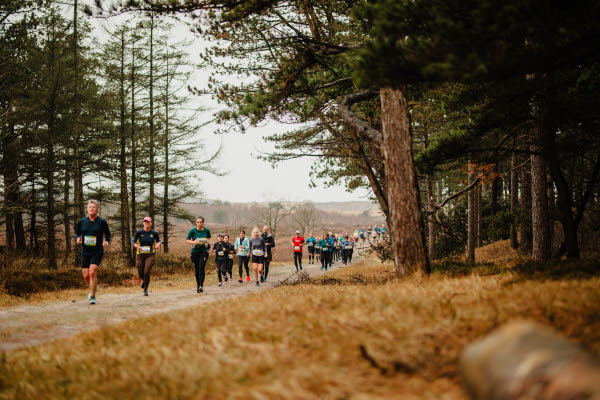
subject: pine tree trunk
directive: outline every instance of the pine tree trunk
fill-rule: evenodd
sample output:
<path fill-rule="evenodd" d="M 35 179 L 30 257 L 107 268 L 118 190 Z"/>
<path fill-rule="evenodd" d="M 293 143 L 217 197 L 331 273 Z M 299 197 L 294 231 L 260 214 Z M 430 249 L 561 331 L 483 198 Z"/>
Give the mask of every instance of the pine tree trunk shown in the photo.
<path fill-rule="evenodd" d="M 436 182 L 436 190 L 437 196 L 436 201 L 438 204 L 442 202 L 442 179 L 438 179 Z"/>
<path fill-rule="evenodd" d="M 532 205 L 531 194 L 531 182 L 530 167 L 524 166 L 521 170 L 521 194 L 520 205 L 523 216 L 523 220 L 520 227 L 520 242 L 521 254 L 530 254 L 532 249 L 532 243 L 533 239 L 532 237 L 531 214 Z M 531 156 L 524 156 L 523 162 Z"/>
<path fill-rule="evenodd" d="M 468 192 L 468 209 L 467 244 L 467 261 L 471 263 L 475 263 L 475 253 L 477 234 L 476 194 L 474 189 Z M 475 175 L 473 169 L 471 160 L 469 162 L 469 166 L 468 181 L 469 185 L 472 184 L 475 179 Z"/>
<path fill-rule="evenodd" d="M 137 148 L 136 144 L 137 144 L 135 132 L 135 114 L 136 110 L 135 105 L 135 42 L 132 46 L 131 75 L 131 224 L 131 230 L 135 230 L 137 226 L 136 211 L 136 180 Z M 132 251 L 131 261 L 132 265 L 135 265 L 135 255 Z"/>
<path fill-rule="evenodd" d="M 167 48 L 166 67 L 166 72 L 167 80 L 165 94 L 165 137 L 164 141 L 165 161 L 164 191 L 163 196 L 163 252 L 168 254 L 168 247 L 169 243 L 168 239 L 169 235 L 169 224 L 168 220 L 169 210 L 169 140 L 169 83 L 168 79 L 169 75 L 168 49 Z"/>
<path fill-rule="evenodd" d="M 538 111 L 537 121 L 537 125 L 534 129 L 534 134 L 531 149 L 532 154 L 531 159 L 532 217 L 532 232 L 533 236 L 532 247 L 532 259 L 537 262 L 543 262 L 550 258 L 550 250 L 548 216 L 547 182 L 546 163 L 543 156 L 543 127 L 541 112 Z"/>
<path fill-rule="evenodd" d="M 517 212 L 518 204 L 518 171 L 516 170 L 517 164 L 517 154 L 513 152 L 511 159 L 511 172 L 510 201 L 511 213 L 515 214 Z M 518 249 L 517 229 L 515 224 L 511 224 L 510 229 L 510 244 L 513 249 Z"/>
<path fill-rule="evenodd" d="M 483 221 L 482 198 L 482 185 L 477 185 L 475 189 L 476 200 L 477 220 L 477 229 L 476 238 L 477 236 L 476 245 L 477 247 L 481 247 L 483 244 Z"/>
<path fill-rule="evenodd" d="M 433 193 L 432 180 L 428 174 L 426 177 L 427 198 L 428 220 L 428 255 L 430 260 L 436 259 L 436 255 L 435 238 L 436 234 L 435 229 L 434 202 L 434 197 Z"/>
<path fill-rule="evenodd" d="M 121 147 L 120 158 L 120 210 L 121 240 L 122 252 L 127 255 L 127 259 L 131 259 L 132 255 L 130 241 L 131 241 L 130 230 L 128 226 L 129 222 L 129 211 L 127 187 L 126 156 L 126 129 L 125 125 L 126 121 L 125 112 L 126 107 L 125 84 L 125 31 L 121 32 L 121 53 L 120 76 L 120 143 Z"/>
<path fill-rule="evenodd" d="M 50 121 L 47 142 L 47 155 L 48 165 L 46 166 L 47 170 L 47 242 L 48 248 L 49 268 L 53 269 L 57 269 L 56 256 L 55 218 L 54 182 L 54 167 L 55 163 L 53 137 L 54 139 L 54 123 Z"/>
<path fill-rule="evenodd" d="M 397 276 L 401 277 L 410 271 L 420 270 L 429 273 L 429 264 L 424 243 L 424 232 L 417 181 L 412 155 L 412 138 L 407 99 L 402 91 L 385 88 L 380 91 L 382 114 L 383 137 L 382 152 L 385 162 L 385 171 L 387 182 L 386 188 L 390 210 L 390 227 L 394 237 L 392 242 Z"/>
<path fill-rule="evenodd" d="M 153 74 L 154 72 L 153 45 L 154 23 L 154 12 L 151 13 L 150 38 L 150 72 L 149 93 L 150 111 L 149 122 L 150 126 L 149 139 L 149 153 L 150 151 L 149 160 L 149 215 L 152 219 L 152 227 L 154 227 L 155 214 L 155 210 L 154 206 L 155 202 L 155 171 L 154 148 L 155 144 L 154 119 L 154 97 L 153 93 L 154 85 L 154 78 Z"/>
<path fill-rule="evenodd" d="M 70 161 L 70 152 L 67 148 L 66 155 L 65 169 L 64 184 L 63 203 L 63 208 L 65 243 L 65 259 L 69 259 L 68 258 L 72 250 L 71 235 L 70 207 L 69 205 L 70 201 L 70 168 L 71 170 Z"/>

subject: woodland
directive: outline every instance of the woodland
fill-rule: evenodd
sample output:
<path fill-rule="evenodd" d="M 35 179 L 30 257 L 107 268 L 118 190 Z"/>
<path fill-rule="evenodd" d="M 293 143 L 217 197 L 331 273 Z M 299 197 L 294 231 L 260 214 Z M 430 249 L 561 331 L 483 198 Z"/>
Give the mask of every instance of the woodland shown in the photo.
<path fill-rule="evenodd" d="M 390 227 L 390 240 L 378 251 L 395 262 L 397 277 L 418 269 L 428 274 L 431 260 L 462 256 L 474 263 L 476 247 L 506 239 L 522 255 L 540 263 L 555 258 L 577 259 L 598 251 L 600 206 L 599 68 L 598 43 L 600 5 L 596 2 L 488 1 L 303 0 L 101 1 L 89 4 L 36 0 L 8 0 L 0 8 L 0 104 L 2 200 L 1 215 L 7 250 L 39 252 L 54 269 L 58 259 L 74 253 L 73 226 L 84 214 L 85 199 L 92 197 L 114 205 L 115 235 L 122 238 L 122 252 L 130 258 L 129 238 L 144 213 L 151 216 L 164 238 L 167 253 L 171 220 L 192 218 L 180 205 L 201 191 L 189 178 L 195 173 L 215 173 L 215 154 L 203 153 L 196 139 L 201 123 L 194 111 L 182 113 L 191 96 L 210 95 L 224 107 L 214 115 L 223 134 L 271 120 L 289 123 L 290 131 L 268 137 L 278 149 L 261 157 L 274 165 L 299 157 L 313 157 L 312 185 L 344 185 L 349 190 L 368 187 Z M 175 43 L 168 32 L 174 21 L 186 23 L 207 44 L 200 65 L 188 65 L 185 43 Z M 90 27 L 90 18 L 121 18 L 114 30 L 100 34 Z M 193 67 L 211 72 L 207 84 L 188 79 Z"/>

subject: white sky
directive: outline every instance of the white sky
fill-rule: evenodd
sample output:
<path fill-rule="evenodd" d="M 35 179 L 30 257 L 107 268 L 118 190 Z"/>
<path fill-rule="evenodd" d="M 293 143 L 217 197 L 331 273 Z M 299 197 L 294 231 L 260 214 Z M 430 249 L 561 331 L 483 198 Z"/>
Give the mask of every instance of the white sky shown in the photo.
<path fill-rule="evenodd" d="M 255 158 L 261 152 L 269 152 L 274 149 L 273 144 L 264 141 L 262 137 L 275 133 L 279 133 L 294 129 L 294 125 L 271 122 L 248 130 L 243 134 L 239 133 L 215 134 L 215 123 L 202 128 L 198 139 L 203 141 L 209 153 L 214 153 L 222 140 L 223 146 L 218 168 L 230 172 L 224 176 L 215 176 L 202 172 L 199 177 L 202 182 L 200 186 L 208 199 L 216 199 L 233 202 L 260 202 L 268 200 L 310 201 L 319 202 L 358 201 L 367 200 L 369 192 L 365 190 L 358 190 L 349 194 L 343 186 L 328 188 L 321 187 L 309 189 L 310 164 L 315 161 L 314 157 L 300 158 L 280 163 L 274 168 L 268 163 Z M 176 40 L 189 39 L 193 38 L 194 42 L 188 49 L 192 61 L 197 60 L 205 45 L 204 41 L 191 33 L 188 27 L 177 22 L 172 34 Z M 220 107 L 209 95 L 196 98 L 195 105 L 201 105 L 210 111 L 200 114 L 200 118 L 207 118 L 199 124 L 212 120 L 212 113 Z M 206 87 L 210 71 L 197 70 L 188 84 L 201 89 Z M 107 20 L 92 20 L 93 25 L 102 24 L 110 26 L 121 21 L 123 18 L 111 18 Z M 257 175 L 262 178 L 257 180 L 249 178 Z"/>

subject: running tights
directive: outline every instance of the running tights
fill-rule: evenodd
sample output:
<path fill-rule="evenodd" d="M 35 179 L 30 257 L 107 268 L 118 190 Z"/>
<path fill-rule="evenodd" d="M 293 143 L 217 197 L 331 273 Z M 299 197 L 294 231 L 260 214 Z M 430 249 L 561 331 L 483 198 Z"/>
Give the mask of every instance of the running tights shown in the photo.
<path fill-rule="evenodd" d="M 205 279 L 205 269 L 206 263 L 208 259 L 208 252 L 201 252 L 199 253 L 192 253 L 191 258 L 194 265 L 195 271 L 195 275 L 198 287 L 202 287 Z"/>
<path fill-rule="evenodd" d="M 241 278 L 243 277 L 242 272 L 242 266 L 244 266 L 245 267 L 246 275 L 249 276 L 249 265 L 248 267 L 249 261 L 249 257 L 245 256 L 239 256 L 238 254 L 237 259 L 238 257 L 239 277 Z"/>

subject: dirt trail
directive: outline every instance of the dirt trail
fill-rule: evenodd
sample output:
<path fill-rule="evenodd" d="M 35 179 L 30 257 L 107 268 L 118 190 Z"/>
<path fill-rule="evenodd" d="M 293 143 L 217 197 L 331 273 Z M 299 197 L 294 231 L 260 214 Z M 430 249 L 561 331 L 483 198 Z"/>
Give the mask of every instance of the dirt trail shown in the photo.
<path fill-rule="evenodd" d="M 254 281 L 241 283 L 235 281 L 221 287 L 215 285 L 205 286 L 203 294 L 199 294 L 193 289 L 153 292 L 150 284 L 150 295 L 146 298 L 141 292 L 133 294 L 112 294 L 102 295 L 100 290 L 97 296 L 98 304 L 91 306 L 85 298 L 72 301 L 32 306 L 19 306 L 0 310 L 0 352 L 8 351 L 38 344 L 119 323 L 125 320 L 143 317 L 154 314 L 192 307 L 199 304 L 214 302 L 236 296 L 241 296 L 271 288 L 278 283 L 295 274 L 295 266 L 271 267 L 268 281 L 257 287 Z M 305 265 L 304 271 L 313 276 L 321 273 L 319 264 Z M 333 267 L 339 267 L 342 262 L 338 262 Z"/>

